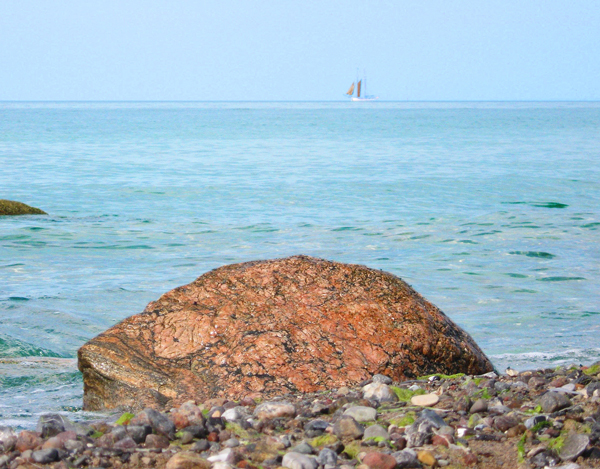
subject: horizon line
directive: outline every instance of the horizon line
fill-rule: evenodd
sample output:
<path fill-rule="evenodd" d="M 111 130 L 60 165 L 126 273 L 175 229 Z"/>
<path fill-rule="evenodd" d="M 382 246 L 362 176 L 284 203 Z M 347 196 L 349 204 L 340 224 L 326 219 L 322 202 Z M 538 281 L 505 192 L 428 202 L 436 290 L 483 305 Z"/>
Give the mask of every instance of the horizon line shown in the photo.
<path fill-rule="evenodd" d="M 46 99 L 36 100 L 6 100 L 0 99 L 0 103 L 336 103 L 353 102 L 345 99 L 339 100 L 109 100 L 94 99 L 84 100 L 73 100 L 69 99 L 65 100 Z M 563 99 L 501 100 L 494 99 L 490 100 L 389 100 L 381 99 L 370 101 L 368 103 L 375 103 L 379 102 L 390 103 L 600 103 L 600 98 L 596 99 Z"/>

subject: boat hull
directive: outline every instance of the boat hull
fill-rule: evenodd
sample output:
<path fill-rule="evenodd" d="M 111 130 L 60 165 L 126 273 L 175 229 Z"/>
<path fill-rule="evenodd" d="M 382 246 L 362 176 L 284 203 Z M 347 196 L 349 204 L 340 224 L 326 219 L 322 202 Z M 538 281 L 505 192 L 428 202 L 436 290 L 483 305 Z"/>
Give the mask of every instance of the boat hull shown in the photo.
<path fill-rule="evenodd" d="M 363 98 L 353 97 L 352 96 L 351 101 L 355 102 L 370 101 L 374 101 L 378 99 L 379 98 Z"/>

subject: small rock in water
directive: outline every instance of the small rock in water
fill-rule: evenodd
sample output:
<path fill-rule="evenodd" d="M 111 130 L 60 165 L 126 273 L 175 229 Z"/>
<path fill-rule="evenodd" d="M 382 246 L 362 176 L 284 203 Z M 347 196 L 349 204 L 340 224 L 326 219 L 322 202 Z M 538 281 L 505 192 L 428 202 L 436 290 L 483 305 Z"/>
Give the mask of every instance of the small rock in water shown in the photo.
<path fill-rule="evenodd" d="M 418 406 L 430 407 L 436 405 L 439 401 L 439 396 L 434 393 L 428 393 L 430 394 L 416 395 L 411 398 L 411 404 Z"/>
<path fill-rule="evenodd" d="M 563 445 L 559 452 L 559 456 L 563 461 L 570 460 L 574 460 L 581 455 L 586 448 L 590 441 L 588 436 L 583 434 L 573 433 L 569 433 L 565 440 Z"/>
<path fill-rule="evenodd" d="M 373 408 L 365 406 L 354 406 L 346 409 L 343 415 L 352 417 L 359 422 L 367 422 L 376 421 L 377 410 Z"/>
<path fill-rule="evenodd" d="M 304 454 L 292 452 L 287 452 L 283 457 L 282 466 L 289 469 L 317 469 L 318 465 L 317 460 Z"/>

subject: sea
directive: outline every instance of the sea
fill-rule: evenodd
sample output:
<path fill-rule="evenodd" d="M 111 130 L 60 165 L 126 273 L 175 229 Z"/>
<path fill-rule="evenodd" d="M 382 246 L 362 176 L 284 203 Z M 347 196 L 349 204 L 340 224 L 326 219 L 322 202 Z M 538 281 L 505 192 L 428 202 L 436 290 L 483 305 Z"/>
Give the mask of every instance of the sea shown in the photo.
<path fill-rule="evenodd" d="M 469 333 L 501 372 L 507 367 L 529 369 L 592 363 L 600 358 L 600 102 L 372 102 L 0 102 L 0 198 L 17 200 L 47 211 L 47 216 L 0 217 L 0 425 L 32 429 L 43 412 L 60 412 L 77 421 L 98 417 L 82 410 L 83 381 L 76 364 L 76 350 L 88 340 L 130 315 L 141 312 L 148 302 L 214 268 L 233 263 L 303 254 L 385 270 L 401 277 Z"/>

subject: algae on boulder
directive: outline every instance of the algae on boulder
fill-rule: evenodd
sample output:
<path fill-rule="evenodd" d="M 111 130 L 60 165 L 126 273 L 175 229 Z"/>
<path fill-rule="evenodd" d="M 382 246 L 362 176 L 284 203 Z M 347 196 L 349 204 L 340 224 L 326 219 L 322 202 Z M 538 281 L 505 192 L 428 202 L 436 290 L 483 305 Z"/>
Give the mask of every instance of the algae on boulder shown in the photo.
<path fill-rule="evenodd" d="M 20 202 L 3 199 L 0 199 L 0 216 L 28 215 L 32 214 L 36 214 L 47 215 L 47 213 L 42 210 L 28 205 Z"/>
<path fill-rule="evenodd" d="M 238 399 L 249 393 L 259 393 L 266 397 L 293 392 L 310 392 L 359 384 L 378 372 L 398 381 L 433 373 L 453 374 L 457 373 L 480 374 L 493 370 L 492 364 L 469 335 L 397 276 L 358 265 L 343 264 L 305 256 L 295 256 L 289 258 L 229 265 L 204 274 L 191 284 L 174 289 L 148 305 L 143 313 L 128 318 L 88 342 L 78 351 L 79 367 L 84 379 L 84 409 L 97 410 L 119 407 L 138 409 L 145 407 L 167 408 L 192 399 L 199 401 L 216 397 Z"/>

